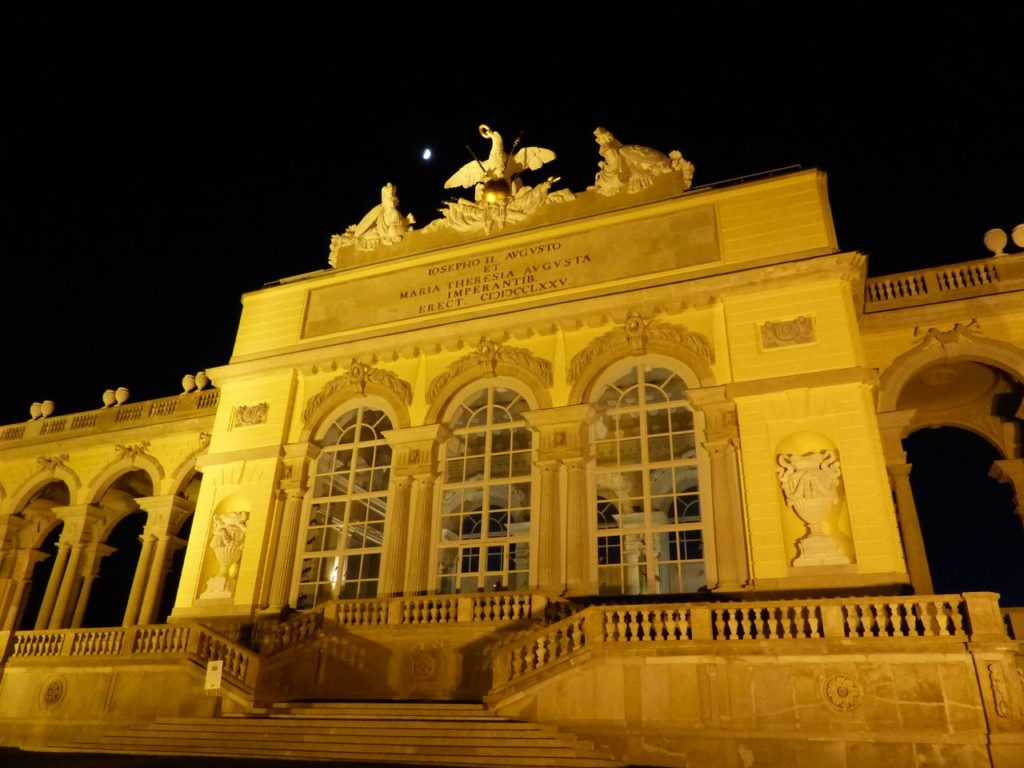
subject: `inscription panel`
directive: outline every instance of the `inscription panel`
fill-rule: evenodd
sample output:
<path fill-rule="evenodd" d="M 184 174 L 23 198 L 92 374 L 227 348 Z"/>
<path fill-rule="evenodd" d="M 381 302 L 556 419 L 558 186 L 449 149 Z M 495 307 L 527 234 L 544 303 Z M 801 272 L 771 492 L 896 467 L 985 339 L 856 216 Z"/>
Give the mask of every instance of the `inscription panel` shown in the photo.
<path fill-rule="evenodd" d="M 711 262 L 720 260 L 713 206 L 680 211 L 671 215 L 616 224 L 558 238 L 546 238 L 514 248 L 485 250 L 478 253 L 350 280 L 310 291 L 302 334 L 304 339 L 402 321 L 430 322 L 431 318 L 458 310 L 478 310 L 472 316 L 489 314 L 516 300 L 539 299 L 530 305 L 554 303 L 564 291 Z"/>

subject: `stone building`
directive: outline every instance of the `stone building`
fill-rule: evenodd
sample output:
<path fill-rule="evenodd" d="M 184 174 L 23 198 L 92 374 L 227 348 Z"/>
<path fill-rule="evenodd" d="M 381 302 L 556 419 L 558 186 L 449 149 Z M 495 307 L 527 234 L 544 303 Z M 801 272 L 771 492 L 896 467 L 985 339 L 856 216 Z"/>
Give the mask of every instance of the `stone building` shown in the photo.
<path fill-rule="evenodd" d="M 903 439 L 924 427 L 955 426 L 982 436 L 999 455 L 990 472 L 1024 498 L 1020 426 L 1024 355 L 1024 255 L 992 231 L 992 258 L 869 280 L 864 255 L 837 247 L 823 172 L 800 171 L 723 186 L 691 188 L 693 169 L 681 156 L 622 144 L 604 130 L 596 133 L 602 159 L 594 187 L 575 193 L 528 180 L 554 153 L 531 146 L 507 155 L 498 133 L 483 126 L 492 153 L 448 181 L 475 191 L 423 229 L 413 229 L 389 183 L 378 206 L 331 243 L 331 267 L 247 294 L 231 362 L 185 381 L 183 393 L 135 404 L 109 392 L 110 408 L 28 421 L 0 428 L 0 743 L 34 749 L 276 755 L 470 764 L 739 766 L 1024 765 L 1024 698 L 1012 614 L 992 591 L 935 594 Z M 118 557 L 128 578 L 104 583 L 105 568 Z"/>

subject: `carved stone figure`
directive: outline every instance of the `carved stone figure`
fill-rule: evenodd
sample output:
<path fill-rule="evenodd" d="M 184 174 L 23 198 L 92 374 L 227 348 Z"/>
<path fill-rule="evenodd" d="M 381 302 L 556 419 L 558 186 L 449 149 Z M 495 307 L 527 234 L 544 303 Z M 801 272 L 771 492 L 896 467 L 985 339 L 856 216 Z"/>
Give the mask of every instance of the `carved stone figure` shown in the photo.
<path fill-rule="evenodd" d="M 538 147 L 526 147 L 517 150 L 519 139 L 515 140 L 511 152 L 506 152 L 501 134 L 482 123 L 479 128 L 480 135 L 491 140 L 491 149 L 485 161 L 475 159 L 461 168 L 446 181 L 445 189 L 461 187 L 474 189 L 474 200 L 458 199 L 446 202 L 446 208 L 440 210 L 443 217 L 430 223 L 425 230 L 450 229 L 458 231 L 482 231 L 489 233 L 501 229 L 508 224 L 524 220 L 546 203 L 570 200 L 574 197 L 568 190 L 551 191 L 550 187 L 558 181 L 559 177 L 550 177 L 535 187 L 524 186 L 518 176 L 527 170 L 536 170 L 557 157 L 553 151 Z"/>
<path fill-rule="evenodd" d="M 239 511 L 217 514 L 214 519 L 213 530 L 209 547 L 213 551 L 219 566 L 217 574 L 208 580 L 201 598 L 223 598 L 232 596 L 231 570 L 239 562 L 245 538 L 249 513 Z"/>
<path fill-rule="evenodd" d="M 675 172 L 683 174 L 684 189 L 691 187 L 694 170 L 693 164 L 685 160 L 679 151 L 673 150 L 667 155 L 648 147 L 637 145 L 623 145 L 606 128 L 598 127 L 594 132 L 602 159 L 592 188 L 602 195 L 609 196 L 625 192 L 630 194 L 638 192 L 650 186 L 658 176 Z"/>
<path fill-rule="evenodd" d="M 396 187 L 389 182 L 381 190 L 381 203 L 373 208 L 356 224 L 350 225 L 343 234 L 332 236 L 329 260 L 331 267 L 337 266 L 339 253 L 343 248 L 354 246 L 361 250 L 371 250 L 380 245 L 393 245 L 401 240 L 416 222 L 412 214 L 403 216 L 398 209 L 399 200 L 396 193 Z"/>
<path fill-rule="evenodd" d="M 809 528 L 809 534 L 798 542 L 800 553 L 794 562 L 793 566 L 847 564 L 851 560 L 839 551 L 834 539 L 824 532 L 823 526 L 830 510 L 838 501 L 838 488 L 841 472 L 838 459 L 831 450 L 823 450 L 802 454 L 781 454 L 777 457 L 778 465 L 778 479 L 786 501 Z"/>

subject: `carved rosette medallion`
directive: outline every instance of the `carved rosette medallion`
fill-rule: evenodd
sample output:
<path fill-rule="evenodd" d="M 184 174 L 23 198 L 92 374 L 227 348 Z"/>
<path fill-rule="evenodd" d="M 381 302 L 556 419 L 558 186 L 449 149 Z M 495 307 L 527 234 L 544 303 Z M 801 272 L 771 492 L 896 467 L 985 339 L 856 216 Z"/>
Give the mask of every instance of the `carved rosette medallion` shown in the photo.
<path fill-rule="evenodd" d="M 41 709 L 46 710 L 54 709 L 63 701 L 66 696 L 68 686 L 67 681 L 63 676 L 49 678 L 41 687 L 38 701 Z"/>
<path fill-rule="evenodd" d="M 838 489 L 841 472 L 838 458 L 830 449 L 802 454 L 780 454 L 777 458 L 777 476 L 786 502 L 809 528 L 809 534 L 798 542 L 800 553 L 793 563 L 794 566 L 848 564 L 851 560 L 840 552 L 834 539 L 824 531 L 824 523 L 831 509 L 838 501 Z"/>
<path fill-rule="evenodd" d="M 760 326 L 761 345 L 763 349 L 771 349 L 788 346 L 812 343 L 816 340 L 815 328 L 813 318 L 806 316 L 800 316 L 791 320 L 774 322 L 769 320 Z"/>
<path fill-rule="evenodd" d="M 428 388 L 428 402 L 433 402 L 444 387 L 451 381 L 466 371 L 475 370 L 481 371 L 490 376 L 495 376 L 499 365 L 504 364 L 527 372 L 539 380 L 546 386 L 551 386 L 553 382 L 553 369 L 550 362 L 537 357 L 525 349 L 505 346 L 498 342 L 486 338 L 481 340 L 476 350 L 452 363 L 444 372 L 433 379 Z"/>
<path fill-rule="evenodd" d="M 233 425 L 235 427 L 253 426 L 267 422 L 269 407 L 269 402 L 262 402 L 255 405 L 241 405 L 237 407 L 234 414 Z"/>
<path fill-rule="evenodd" d="M 858 705 L 864 695 L 858 683 L 852 677 L 842 674 L 837 674 L 829 678 L 825 683 L 823 691 L 825 700 L 833 707 L 840 711 L 851 711 Z"/>

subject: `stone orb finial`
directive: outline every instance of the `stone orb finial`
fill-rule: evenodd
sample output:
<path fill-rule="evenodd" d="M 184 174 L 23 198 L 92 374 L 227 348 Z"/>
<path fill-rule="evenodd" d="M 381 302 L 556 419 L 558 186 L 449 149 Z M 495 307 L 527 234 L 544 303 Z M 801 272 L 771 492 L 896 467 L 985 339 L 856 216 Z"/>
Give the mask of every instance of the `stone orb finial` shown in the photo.
<path fill-rule="evenodd" d="M 130 396 L 130 392 L 128 388 L 123 386 L 119 387 L 115 390 L 115 397 L 116 405 L 119 406 L 128 400 Z"/>
<path fill-rule="evenodd" d="M 50 416 L 55 412 L 55 405 L 54 401 L 50 400 L 44 400 L 41 404 L 41 415 L 44 419 Z"/>
<path fill-rule="evenodd" d="M 1007 243 L 1007 236 L 1004 230 L 998 228 L 994 228 L 987 231 L 984 235 L 983 241 L 986 247 L 996 256 L 1004 255 L 1004 249 Z"/>
<path fill-rule="evenodd" d="M 102 399 L 103 407 L 107 408 L 111 407 L 115 404 L 116 400 L 116 392 L 112 389 L 106 389 L 102 394 Z"/>
<path fill-rule="evenodd" d="M 1011 231 L 1011 236 L 1014 243 L 1019 247 L 1024 248 L 1024 222 L 1015 226 Z"/>
<path fill-rule="evenodd" d="M 37 401 L 30 404 L 30 416 L 32 420 L 36 420 L 42 417 L 42 403 Z"/>

